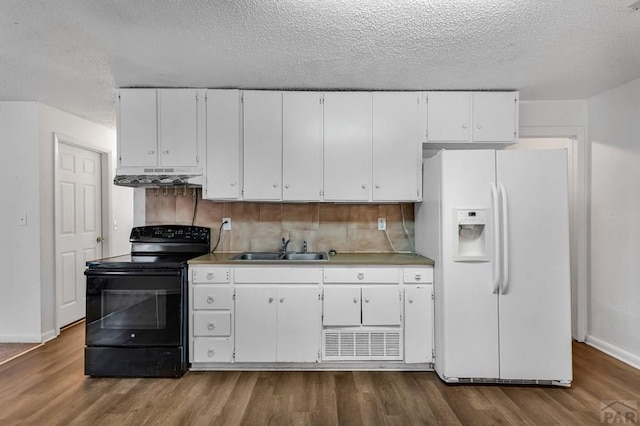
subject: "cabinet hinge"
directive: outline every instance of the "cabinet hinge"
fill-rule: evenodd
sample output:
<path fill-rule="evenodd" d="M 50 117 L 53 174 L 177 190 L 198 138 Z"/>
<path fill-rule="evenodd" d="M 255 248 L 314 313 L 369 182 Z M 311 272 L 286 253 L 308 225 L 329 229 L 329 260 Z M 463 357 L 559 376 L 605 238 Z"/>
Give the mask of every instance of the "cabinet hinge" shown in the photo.
<path fill-rule="evenodd" d="M 235 300 L 236 298 L 236 290 L 234 289 L 232 296 L 232 300 Z M 235 356 L 235 353 L 234 354 Z"/>
<path fill-rule="evenodd" d="M 319 103 L 322 104 L 324 104 L 324 98 L 322 97 L 319 98 Z"/>
<path fill-rule="evenodd" d="M 196 93 L 195 95 L 196 101 L 199 99 L 199 96 L 197 92 Z"/>
<path fill-rule="evenodd" d="M 235 349 L 232 354 L 232 359 L 235 361 L 236 356 Z"/>
<path fill-rule="evenodd" d="M 199 155 L 197 155 L 196 158 L 196 163 L 199 163 L 200 159 L 199 161 Z"/>
<path fill-rule="evenodd" d="M 241 96 L 241 103 L 244 103 L 244 92 Z"/>
<path fill-rule="evenodd" d="M 321 352 L 322 351 L 318 350 L 317 355 L 317 360 L 320 361 L 321 359 Z"/>
<path fill-rule="evenodd" d="M 435 296 L 433 292 L 432 291 L 431 298 L 433 300 L 435 300 Z"/>
<path fill-rule="evenodd" d="M 435 349 L 432 349 L 432 360 L 435 360 Z"/>

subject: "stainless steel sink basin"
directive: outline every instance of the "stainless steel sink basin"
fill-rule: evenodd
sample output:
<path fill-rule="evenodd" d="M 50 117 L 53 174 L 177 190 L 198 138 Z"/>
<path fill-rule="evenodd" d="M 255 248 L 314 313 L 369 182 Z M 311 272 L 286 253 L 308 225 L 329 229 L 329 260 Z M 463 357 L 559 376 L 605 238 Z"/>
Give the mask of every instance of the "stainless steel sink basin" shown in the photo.
<path fill-rule="evenodd" d="M 310 252 L 308 253 L 287 253 L 283 255 L 282 260 L 289 261 L 324 261 L 328 260 L 327 253 L 323 252 Z"/>
<path fill-rule="evenodd" d="M 244 252 L 231 258 L 230 260 L 236 260 L 259 261 L 269 261 L 280 260 L 281 255 L 280 253 L 266 252 Z"/>
<path fill-rule="evenodd" d="M 230 260 L 251 261 L 281 261 L 285 262 L 288 261 L 328 261 L 328 256 L 326 252 L 317 252 L 299 253 L 293 252 L 289 253 L 267 252 L 244 252 L 230 258 Z"/>

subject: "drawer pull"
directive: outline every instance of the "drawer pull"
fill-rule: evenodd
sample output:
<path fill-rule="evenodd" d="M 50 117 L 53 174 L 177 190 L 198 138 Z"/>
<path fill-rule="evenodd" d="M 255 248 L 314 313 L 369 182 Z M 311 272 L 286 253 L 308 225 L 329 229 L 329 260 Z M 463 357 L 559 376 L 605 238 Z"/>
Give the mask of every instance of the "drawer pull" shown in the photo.
<path fill-rule="evenodd" d="M 207 303 L 209 304 L 213 304 L 215 301 L 215 297 L 213 296 L 208 296 L 207 299 Z"/>
<path fill-rule="evenodd" d="M 280 301 L 280 303 L 283 303 L 285 299 L 283 298 L 281 298 Z"/>
<path fill-rule="evenodd" d="M 208 273 L 207 274 L 207 278 L 208 280 L 212 280 L 214 277 L 214 273 L 210 272 Z"/>
<path fill-rule="evenodd" d="M 358 303 L 358 299 L 356 298 L 354 298 L 353 301 L 353 303 Z"/>
<path fill-rule="evenodd" d="M 409 303 L 412 304 L 413 303 L 413 299 L 409 299 Z"/>
<path fill-rule="evenodd" d="M 415 279 L 416 281 L 420 281 L 421 279 L 421 275 L 420 273 L 416 273 L 415 275 Z"/>
<path fill-rule="evenodd" d="M 212 348 L 208 350 L 207 354 L 209 357 L 213 357 L 215 354 L 215 350 L 216 349 Z"/>
<path fill-rule="evenodd" d="M 208 327 L 209 330 L 214 330 L 216 325 L 215 326 L 215 322 L 209 322 L 207 327 Z"/>
<path fill-rule="evenodd" d="M 360 272 L 357 276 L 358 280 L 363 280 L 364 278 L 364 273 Z"/>
<path fill-rule="evenodd" d="M 367 297 L 365 300 L 365 303 L 369 303 L 369 299 Z"/>
<path fill-rule="evenodd" d="M 268 300 L 269 303 L 272 303 L 274 300 L 273 296 L 272 298 L 271 296 Z"/>

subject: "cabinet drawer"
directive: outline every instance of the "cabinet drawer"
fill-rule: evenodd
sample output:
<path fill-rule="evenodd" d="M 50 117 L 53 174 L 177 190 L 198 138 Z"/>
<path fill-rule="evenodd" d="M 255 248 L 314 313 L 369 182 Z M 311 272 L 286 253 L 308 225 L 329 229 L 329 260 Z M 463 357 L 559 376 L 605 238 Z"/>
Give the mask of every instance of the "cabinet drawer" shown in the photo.
<path fill-rule="evenodd" d="M 433 283 L 433 268 L 404 268 L 404 283 Z"/>
<path fill-rule="evenodd" d="M 193 286 L 193 309 L 198 310 L 203 309 L 215 310 L 230 309 L 232 305 L 232 288 L 224 286 L 210 286 L 205 285 L 201 286 Z"/>
<path fill-rule="evenodd" d="M 234 272 L 234 282 L 237 284 L 296 284 L 318 284 L 321 280 L 321 268 L 315 268 L 279 267 L 257 268 L 247 267 L 249 268 L 236 268 Z"/>
<path fill-rule="evenodd" d="M 193 332 L 194 336 L 230 336 L 231 332 L 231 313 L 227 312 L 209 312 L 203 311 L 194 313 L 193 318 Z"/>
<path fill-rule="evenodd" d="M 398 283 L 400 279 L 400 270 L 397 268 L 325 268 L 324 273 L 324 283 Z"/>
<path fill-rule="evenodd" d="M 233 348 L 233 341 L 229 338 L 222 339 L 218 338 L 195 338 L 193 342 L 193 351 L 192 362 L 196 363 L 201 362 L 232 362 Z"/>
<path fill-rule="evenodd" d="M 192 279 L 193 283 L 230 283 L 230 268 L 217 268 L 197 267 L 193 268 L 192 275 Z"/>

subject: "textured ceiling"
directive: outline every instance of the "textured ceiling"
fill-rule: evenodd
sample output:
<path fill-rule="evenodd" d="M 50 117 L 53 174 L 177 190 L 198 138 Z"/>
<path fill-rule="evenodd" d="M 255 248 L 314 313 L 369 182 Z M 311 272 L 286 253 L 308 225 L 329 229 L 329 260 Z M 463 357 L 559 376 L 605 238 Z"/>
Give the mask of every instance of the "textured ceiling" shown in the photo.
<path fill-rule="evenodd" d="M 243 1 L 220 0 L 0 0 L 0 100 L 30 100 L 43 102 L 111 127 L 115 126 L 115 99 L 117 87 L 146 86 L 169 87 L 217 87 L 307 89 L 519 89 L 523 100 L 585 99 L 640 76 L 640 13 L 628 7 L 633 0 L 247 0 Z"/>

